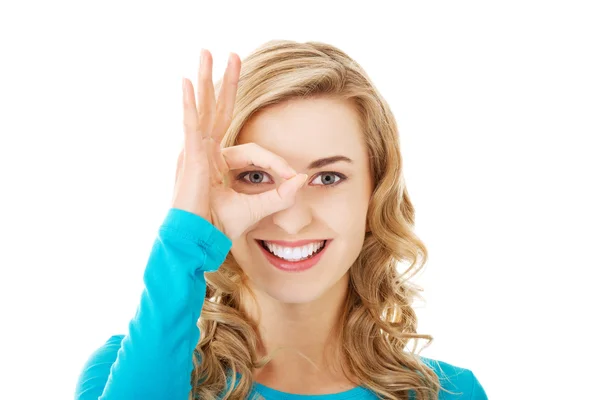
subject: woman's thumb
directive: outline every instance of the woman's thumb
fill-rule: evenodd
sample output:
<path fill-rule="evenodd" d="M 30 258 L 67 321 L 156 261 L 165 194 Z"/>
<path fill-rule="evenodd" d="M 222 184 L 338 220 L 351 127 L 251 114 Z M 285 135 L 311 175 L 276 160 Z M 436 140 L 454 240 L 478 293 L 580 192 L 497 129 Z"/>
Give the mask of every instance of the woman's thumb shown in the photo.
<path fill-rule="evenodd" d="M 255 223 L 269 215 L 287 208 L 293 204 L 296 193 L 303 185 L 307 178 L 307 174 L 298 174 L 282 183 L 279 187 L 259 194 L 245 196 L 250 207 L 251 223 Z"/>
<path fill-rule="evenodd" d="M 283 182 L 277 190 L 280 196 L 285 204 L 289 205 L 294 198 L 296 193 L 304 184 L 307 179 L 307 174 L 298 174 L 293 177 Z"/>

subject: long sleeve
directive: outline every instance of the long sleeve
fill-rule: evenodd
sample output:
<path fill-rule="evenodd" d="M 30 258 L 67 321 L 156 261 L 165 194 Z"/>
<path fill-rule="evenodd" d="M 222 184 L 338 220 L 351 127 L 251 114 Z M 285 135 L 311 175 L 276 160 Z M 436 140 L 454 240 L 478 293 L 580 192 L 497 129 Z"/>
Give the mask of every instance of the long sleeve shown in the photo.
<path fill-rule="evenodd" d="M 144 289 L 135 315 L 130 322 L 127 335 L 111 337 L 106 344 L 94 352 L 85 365 L 77 383 L 75 400 L 100 399 L 105 400 L 128 399 L 177 399 L 186 400 L 191 389 L 190 379 L 193 368 L 193 352 L 200 334 L 197 324 L 206 294 L 206 283 L 204 272 L 216 271 L 223 262 L 231 247 L 231 240 L 205 219 L 187 211 L 171 208 L 161 226 L 151 251 L 144 274 Z"/>

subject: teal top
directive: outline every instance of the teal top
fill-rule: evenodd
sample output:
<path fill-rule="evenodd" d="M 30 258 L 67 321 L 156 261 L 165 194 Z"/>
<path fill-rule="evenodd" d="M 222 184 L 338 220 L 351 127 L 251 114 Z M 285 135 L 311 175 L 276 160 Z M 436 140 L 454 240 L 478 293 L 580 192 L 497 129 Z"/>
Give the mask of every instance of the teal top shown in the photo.
<path fill-rule="evenodd" d="M 206 294 L 206 284 L 204 273 L 217 270 L 224 260 L 231 247 L 231 240 L 206 220 L 192 213 L 171 207 L 159 229 L 144 272 L 144 289 L 135 315 L 130 322 L 127 334 L 113 336 L 93 353 L 85 364 L 76 384 L 75 400 L 168 399 L 187 400 L 191 389 L 192 359 L 200 334 L 197 324 Z M 457 367 L 447 363 L 422 357 L 423 361 L 435 370 L 444 388 L 457 394 L 453 395 L 440 391 L 440 400 L 470 399 L 475 400 L 487 400 L 487 396 L 478 380 L 470 370 Z M 266 399 L 313 400 L 378 399 L 374 393 L 360 386 L 340 393 L 320 395 L 303 395 L 286 393 L 255 383 L 252 391 L 261 395 Z"/>

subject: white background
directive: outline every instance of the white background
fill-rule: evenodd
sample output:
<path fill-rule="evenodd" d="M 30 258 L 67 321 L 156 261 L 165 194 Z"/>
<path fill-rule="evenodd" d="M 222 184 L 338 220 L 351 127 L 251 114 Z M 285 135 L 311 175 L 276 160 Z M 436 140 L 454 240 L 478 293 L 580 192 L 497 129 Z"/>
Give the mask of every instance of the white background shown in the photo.
<path fill-rule="evenodd" d="M 219 6 L 200 1 L 98 1 L 5 2 L 0 9 L 0 202 L 0 347 L 0 399 L 71 398 L 78 374 L 88 355 L 114 334 L 125 333 L 141 293 L 143 272 L 157 229 L 170 205 L 177 153 L 182 140 L 180 92 L 182 75 L 194 80 L 201 47 L 213 51 L 216 78 L 222 75 L 229 50 L 244 56 L 269 39 L 316 40 L 333 43 L 357 60 L 368 72 L 393 109 L 399 125 L 408 191 L 416 208 L 417 232 L 430 250 L 430 261 L 418 280 L 427 303 L 418 305 L 419 332 L 434 335 L 435 341 L 421 354 L 473 370 L 492 399 L 590 398 L 597 394 L 598 320 L 598 304 L 599 232 L 600 42 L 598 2 L 565 1 L 341 2 L 224 2 Z"/>

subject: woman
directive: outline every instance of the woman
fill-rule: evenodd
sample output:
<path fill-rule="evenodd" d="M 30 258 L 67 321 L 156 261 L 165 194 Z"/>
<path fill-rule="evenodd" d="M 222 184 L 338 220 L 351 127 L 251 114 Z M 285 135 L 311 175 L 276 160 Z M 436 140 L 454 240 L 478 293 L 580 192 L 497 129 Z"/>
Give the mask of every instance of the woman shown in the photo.
<path fill-rule="evenodd" d="M 118 399 L 251 398 L 256 396 L 271 399 L 458 399 L 486 399 L 485 392 L 471 371 L 405 351 L 409 340 L 432 337 L 416 333 L 416 316 L 411 304 L 417 291 L 408 281 L 427 260 L 427 249 L 413 232 L 414 210 L 404 183 L 396 123 L 389 107 L 360 66 L 343 52 L 332 46 L 315 42 L 271 41 L 260 47 L 243 62 L 232 53 L 223 80 L 216 85 L 219 95 L 215 101 L 211 54 L 203 49 L 196 96 L 190 81 L 184 79 L 183 90 L 185 142 L 178 163 L 173 201 L 153 246 L 144 275 L 145 286 L 137 312 L 126 335 L 114 336 L 91 356 L 78 381 L 76 399 Z M 398 268 L 402 262 L 409 262 L 408 268 Z"/>

